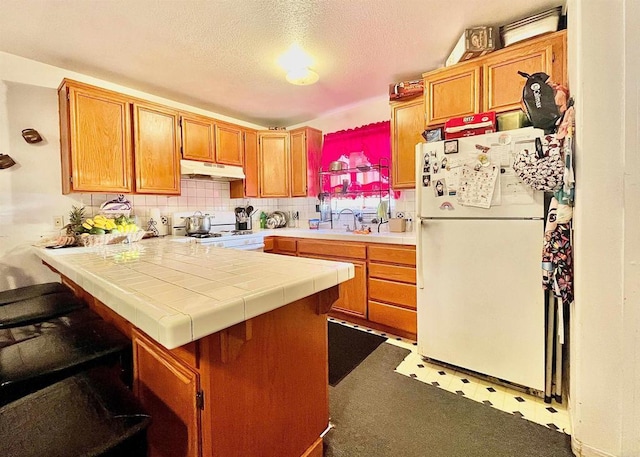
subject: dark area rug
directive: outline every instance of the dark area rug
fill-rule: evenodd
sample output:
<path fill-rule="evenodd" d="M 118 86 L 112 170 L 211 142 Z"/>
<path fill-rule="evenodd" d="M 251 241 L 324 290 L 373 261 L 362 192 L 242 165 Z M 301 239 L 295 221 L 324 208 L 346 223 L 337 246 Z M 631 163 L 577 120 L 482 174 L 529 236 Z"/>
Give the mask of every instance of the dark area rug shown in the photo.
<path fill-rule="evenodd" d="M 342 325 L 337 323 L 329 322 L 328 327 L 329 377 L 329 385 L 335 386 L 381 344 L 386 340 L 386 338 Z"/>
<path fill-rule="evenodd" d="M 325 437 L 324 457 L 559 457 L 571 457 L 570 437 L 537 424 L 394 372 L 409 351 L 389 344 L 382 344 L 376 349 L 341 382 L 335 387 L 330 387 L 330 420 L 334 426 Z"/>

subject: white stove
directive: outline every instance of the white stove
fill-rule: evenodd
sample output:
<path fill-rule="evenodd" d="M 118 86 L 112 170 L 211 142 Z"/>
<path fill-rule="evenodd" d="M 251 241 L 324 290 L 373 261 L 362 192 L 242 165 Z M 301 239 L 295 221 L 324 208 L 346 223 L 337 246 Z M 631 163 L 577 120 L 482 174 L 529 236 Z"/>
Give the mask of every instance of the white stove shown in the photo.
<path fill-rule="evenodd" d="M 178 212 L 172 214 L 172 241 L 179 242 L 187 242 L 204 244 L 216 247 L 244 250 L 262 251 L 264 246 L 264 236 L 249 230 L 235 230 L 235 213 L 228 211 L 201 211 L 202 215 L 208 215 L 210 218 L 210 230 L 208 234 L 187 235 L 185 225 L 185 218 L 195 215 L 193 211 L 188 212 Z"/>

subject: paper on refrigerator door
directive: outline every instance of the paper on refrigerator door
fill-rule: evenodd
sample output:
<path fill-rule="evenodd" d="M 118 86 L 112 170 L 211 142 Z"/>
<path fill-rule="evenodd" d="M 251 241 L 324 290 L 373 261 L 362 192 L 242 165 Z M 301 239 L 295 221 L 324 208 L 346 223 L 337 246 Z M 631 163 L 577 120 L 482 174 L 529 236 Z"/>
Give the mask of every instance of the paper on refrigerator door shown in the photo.
<path fill-rule="evenodd" d="M 510 205 L 529 205 L 535 203 L 534 190 L 530 187 L 524 184 L 516 174 L 514 170 L 510 168 L 505 168 L 505 172 L 500 175 L 500 186 L 503 199 L 505 204 Z"/>
<path fill-rule="evenodd" d="M 491 207 L 493 197 L 497 178 L 500 171 L 499 167 L 491 165 L 487 167 L 482 167 L 477 170 L 465 164 L 461 171 L 457 194 L 458 198 L 458 203 L 465 206 L 473 206 L 487 209 Z"/>

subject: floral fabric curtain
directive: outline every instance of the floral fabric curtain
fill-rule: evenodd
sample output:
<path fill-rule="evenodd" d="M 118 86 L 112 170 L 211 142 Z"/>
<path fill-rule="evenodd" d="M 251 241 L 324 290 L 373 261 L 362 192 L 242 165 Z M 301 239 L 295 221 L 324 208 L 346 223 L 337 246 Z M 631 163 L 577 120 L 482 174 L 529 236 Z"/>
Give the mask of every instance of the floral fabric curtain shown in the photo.
<path fill-rule="evenodd" d="M 366 195 L 379 193 L 381 189 L 389 189 L 389 173 L 391 150 L 390 121 L 384 121 L 346 130 L 325 134 L 324 139 L 321 162 L 322 170 L 329 170 L 329 163 L 342 160 L 351 171 L 347 173 L 327 175 L 322 175 L 322 192 L 339 193 L 354 197 L 359 193 Z"/>

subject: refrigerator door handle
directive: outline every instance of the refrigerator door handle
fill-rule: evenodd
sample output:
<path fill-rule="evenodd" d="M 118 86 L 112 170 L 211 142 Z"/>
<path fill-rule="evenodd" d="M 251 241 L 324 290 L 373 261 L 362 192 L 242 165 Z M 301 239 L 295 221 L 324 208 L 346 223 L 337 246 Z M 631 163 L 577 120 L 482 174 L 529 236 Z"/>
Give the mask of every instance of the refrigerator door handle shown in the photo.
<path fill-rule="evenodd" d="M 416 230 L 416 256 L 417 254 L 416 263 L 416 281 L 418 289 L 424 289 L 423 266 L 422 261 L 423 263 L 424 251 L 423 253 L 422 229 L 425 222 L 422 218 L 417 218 L 416 221 L 417 225 Z"/>
<path fill-rule="evenodd" d="M 418 143 L 415 147 L 416 164 L 415 171 L 416 198 L 415 217 L 417 227 L 415 228 L 416 232 L 416 281 L 418 289 L 424 289 L 422 258 L 422 227 L 423 221 L 421 216 L 422 208 L 422 197 L 423 187 L 421 186 L 422 180 L 422 162 L 424 161 L 423 148 L 424 143 Z"/>

